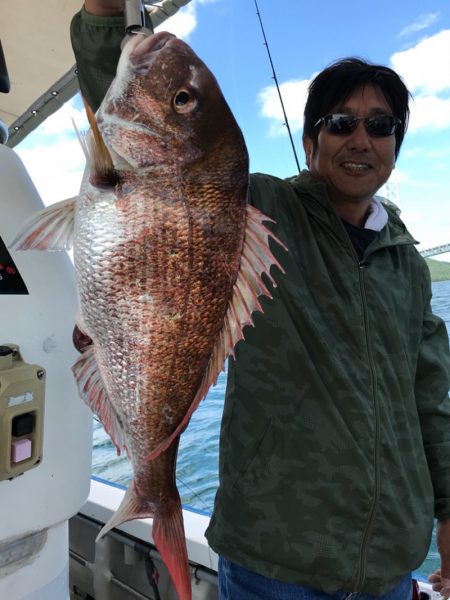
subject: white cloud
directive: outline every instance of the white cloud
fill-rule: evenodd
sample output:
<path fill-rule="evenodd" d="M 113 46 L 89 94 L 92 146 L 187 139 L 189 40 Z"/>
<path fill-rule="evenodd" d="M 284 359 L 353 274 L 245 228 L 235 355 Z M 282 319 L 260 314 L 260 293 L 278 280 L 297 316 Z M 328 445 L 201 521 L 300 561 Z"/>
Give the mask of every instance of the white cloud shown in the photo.
<path fill-rule="evenodd" d="M 390 61 L 393 69 L 402 76 L 406 84 L 412 92 L 424 95 L 437 94 L 450 89 L 450 28 L 424 39 L 410 49 L 393 54 Z"/>
<path fill-rule="evenodd" d="M 450 183 L 442 182 L 443 183 L 432 180 L 419 179 L 415 171 L 413 176 L 406 170 L 396 167 L 387 183 L 392 183 L 400 187 L 405 186 L 411 186 L 415 188 L 422 187 L 428 188 L 430 190 L 437 196 L 442 196 L 443 193 L 447 195 L 450 191 Z M 384 185 L 380 190 L 380 196 L 383 189 Z"/>
<path fill-rule="evenodd" d="M 393 54 L 390 62 L 392 67 L 404 80 L 407 86 L 413 94 L 414 100 L 410 106 L 411 112 L 410 131 L 413 132 L 426 129 L 437 130 L 445 129 L 450 127 L 450 99 L 447 94 L 450 89 L 450 28 L 424 39 L 410 49 Z"/>
<path fill-rule="evenodd" d="M 417 247 L 419 251 L 436 247 L 441 245 L 448 244 L 449 241 L 448 230 L 449 232 L 450 220 L 445 223 L 441 223 L 436 219 L 431 218 L 424 223 L 424 216 L 423 212 L 410 214 L 406 211 L 402 213 L 402 217 L 406 225 L 413 235 L 420 243 Z"/>
<path fill-rule="evenodd" d="M 450 127 L 450 99 L 444 98 L 433 95 L 422 96 L 418 94 L 410 104 L 410 109 L 411 113 L 410 117 L 409 132 L 415 132 L 421 130 L 436 131 Z"/>
<path fill-rule="evenodd" d="M 87 131 L 88 125 L 84 108 L 78 108 L 79 101 L 74 97 L 48 118 L 28 137 L 14 149 L 23 162 L 45 205 L 53 203 L 77 195 L 79 190 L 82 174 L 84 170 L 85 158 L 79 142 L 76 136 L 72 118 L 80 131 Z"/>
<path fill-rule="evenodd" d="M 75 99 L 73 98 L 62 106 L 51 118 L 45 120 L 40 126 L 39 133 L 44 136 L 51 136 L 69 134 L 73 134 L 75 130 L 72 120 L 73 119 L 79 129 L 86 130 L 88 127 L 86 115 L 84 108 L 80 109 L 76 108 L 75 103 Z"/>
<path fill-rule="evenodd" d="M 438 160 L 443 159 L 450 157 L 450 146 L 440 146 L 436 148 L 430 149 L 426 149 L 420 146 L 417 146 L 406 149 L 402 149 L 402 156 L 410 158 L 418 157 Z"/>
<path fill-rule="evenodd" d="M 186 41 L 197 26 L 197 9 L 199 5 L 210 4 L 217 2 L 219 0 L 191 0 L 193 1 L 183 7 L 175 14 L 165 21 L 160 25 L 155 27 L 155 31 L 167 31 Z"/>
<path fill-rule="evenodd" d="M 303 114 L 310 80 L 291 80 L 280 84 L 280 90 L 290 127 L 293 133 L 301 129 L 303 125 Z M 257 99 L 261 106 L 261 114 L 265 117 L 272 120 L 269 132 L 270 136 L 286 135 L 286 131 L 285 120 L 283 114 L 279 96 L 275 86 L 268 86 L 259 92 Z"/>
<path fill-rule="evenodd" d="M 404 37 L 425 29 L 439 20 L 440 12 L 430 13 L 420 15 L 414 22 L 408 25 L 401 30 L 398 35 L 400 37 Z"/>
<path fill-rule="evenodd" d="M 79 190 L 80 184 L 85 162 L 85 158 L 77 139 L 67 139 L 48 146 L 44 145 L 34 148 L 24 148 L 19 146 L 14 149 L 22 160 L 45 205 L 53 203 L 77 195 Z"/>
<path fill-rule="evenodd" d="M 396 168 L 389 180 L 393 183 L 391 196 L 383 185 L 378 194 L 389 198 L 401 208 L 401 217 L 411 233 L 419 242 L 418 250 L 434 247 L 441 244 L 448 243 L 450 226 L 450 212 L 443 209 L 450 191 L 450 184 L 418 179 L 421 175 L 416 172 L 412 173 Z"/>
<path fill-rule="evenodd" d="M 447 148 L 437 148 L 434 150 L 429 150 L 425 152 L 425 156 L 428 158 L 435 158 L 439 159 L 443 158 L 447 158 L 447 156 L 450 156 L 450 146 L 445 147 Z"/>
<path fill-rule="evenodd" d="M 450 99 L 447 94 L 450 89 L 450 29 L 440 32 L 421 41 L 410 49 L 393 54 L 390 62 L 393 69 L 401 75 L 414 97 L 414 101 L 410 104 L 411 114 L 409 131 L 414 132 L 422 130 L 442 130 L 450 127 Z M 311 79 L 291 80 L 280 84 L 280 89 L 291 129 L 294 132 L 302 128 L 304 106 L 306 101 L 307 89 Z M 276 86 L 268 86 L 259 92 L 258 99 L 261 115 L 271 120 L 269 131 L 269 136 L 286 135 L 286 129 Z"/>
<path fill-rule="evenodd" d="M 183 11 L 183 13 L 181 10 L 169 19 L 165 21 L 159 26 L 155 27 L 155 31 L 167 31 L 174 34 L 180 39 L 187 40 L 189 36 L 196 27 L 197 26 L 196 11 L 191 5 L 187 5 Z"/>

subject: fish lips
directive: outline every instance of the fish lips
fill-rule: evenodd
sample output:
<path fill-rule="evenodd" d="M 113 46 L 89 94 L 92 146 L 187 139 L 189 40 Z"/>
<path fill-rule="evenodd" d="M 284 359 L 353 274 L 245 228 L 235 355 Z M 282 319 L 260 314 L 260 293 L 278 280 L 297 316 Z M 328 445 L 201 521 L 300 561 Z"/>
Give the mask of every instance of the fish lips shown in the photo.
<path fill-rule="evenodd" d="M 133 67 L 139 68 L 147 66 L 153 59 L 156 53 L 161 50 L 171 41 L 177 40 L 176 36 L 167 32 L 160 32 L 153 35 L 147 36 L 138 35 L 132 36 L 125 46 L 123 52 L 127 54 L 128 59 Z"/>

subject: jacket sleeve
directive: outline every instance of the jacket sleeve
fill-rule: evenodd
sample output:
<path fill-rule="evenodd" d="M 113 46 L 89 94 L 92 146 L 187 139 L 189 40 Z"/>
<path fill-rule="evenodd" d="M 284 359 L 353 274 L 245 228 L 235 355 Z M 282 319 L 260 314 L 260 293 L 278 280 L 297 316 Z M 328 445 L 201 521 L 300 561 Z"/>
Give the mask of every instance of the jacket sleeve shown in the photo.
<path fill-rule="evenodd" d="M 94 112 L 97 110 L 114 77 L 121 50 L 120 46 L 125 34 L 125 22 L 124 17 L 97 17 L 89 14 L 83 9 L 73 16 L 70 29 L 71 41 L 75 56 L 78 72 L 79 85 L 82 94 Z"/>
<path fill-rule="evenodd" d="M 448 394 L 450 386 L 450 362 L 448 336 L 445 324 L 441 319 L 432 313 L 429 302 L 424 312 L 422 339 L 419 351 L 415 385 L 416 399 L 420 420 L 424 447 L 434 490 L 435 504 L 435 518 L 440 519 L 450 518 L 450 400 Z M 431 300 L 431 286 L 427 272 L 427 297 Z"/>
<path fill-rule="evenodd" d="M 71 41 L 75 56 L 78 72 L 79 85 L 82 94 L 94 112 L 97 110 L 116 73 L 116 69 L 120 54 L 120 46 L 125 34 L 125 21 L 123 17 L 97 17 L 89 14 L 83 9 L 73 16 L 70 29 Z"/>

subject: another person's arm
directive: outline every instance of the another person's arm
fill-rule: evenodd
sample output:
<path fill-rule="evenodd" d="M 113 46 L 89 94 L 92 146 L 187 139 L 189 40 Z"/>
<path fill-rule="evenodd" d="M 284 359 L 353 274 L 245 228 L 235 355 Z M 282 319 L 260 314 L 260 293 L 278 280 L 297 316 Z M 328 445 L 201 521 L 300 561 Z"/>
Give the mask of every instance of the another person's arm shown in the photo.
<path fill-rule="evenodd" d="M 115 75 L 118 61 L 120 56 L 120 46 L 125 34 L 125 20 L 123 14 L 124 0 L 86 0 L 82 9 L 74 15 L 71 23 L 70 34 L 78 70 L 78 77 L 81 91 L 84 97 L 94 112 L 97 110 Z"/>
<path fill-rule="evenodd" d="M 85 0 L 84 7 L 87 13 L 100 17 L 119 16 L 123 15 L 124 9 L 125 0 Z"/>

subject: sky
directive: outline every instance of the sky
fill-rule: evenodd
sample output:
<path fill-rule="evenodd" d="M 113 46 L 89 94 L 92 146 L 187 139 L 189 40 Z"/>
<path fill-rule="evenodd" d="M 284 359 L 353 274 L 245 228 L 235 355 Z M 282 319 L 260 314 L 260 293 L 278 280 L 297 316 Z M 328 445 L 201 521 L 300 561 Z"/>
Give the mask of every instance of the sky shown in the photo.
<path fill-rule="evenodd" d="M 380 191 L 400 206 L 404 222 L 423 249 L 450 242 L 450 3 L 446 0 L 410 0 L 403 2 L 382 0 L 372 3 L 353 0 L 305 2 L 301 0 L 258 0 L 258 6 L 301 168 L 305 168 L 301 139 L 303 111 L 308 84 L 315 75 L 333 61 L 348 56 L 356 56 L 391 67 L 401 75 L 413 96 L 409 128 L 388 187 Z M 286 177 L 297 173 L 297 167 L 289 140 L 254 0 L 193 0 L 160 28 L 171 31 L 186 41 L 214 73 L 245 137 L 250 157 L 250 170 Z M 25 164 L 46 205 L 77 194 L 84 165 L 84 157 L 74 132 L 72 117 L 81 129 L 87 127 L 80 100 L 75 97 L 15 149 Z M 450 253 L 438 257 L 450 261 Z"/>

